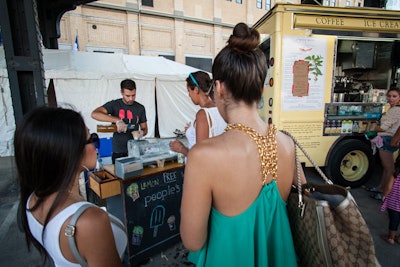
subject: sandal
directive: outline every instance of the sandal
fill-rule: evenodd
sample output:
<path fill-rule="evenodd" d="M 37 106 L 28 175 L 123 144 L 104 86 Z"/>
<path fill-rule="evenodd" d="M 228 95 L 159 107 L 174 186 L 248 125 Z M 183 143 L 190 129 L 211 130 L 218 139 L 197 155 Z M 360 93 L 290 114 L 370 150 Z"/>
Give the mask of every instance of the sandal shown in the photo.
<path fill-rule="evenodd" d="M 375 192 L 377 193 L 370 194 L 370 197 L 377 200 L 381 200 L 382 202 L 383 198 L 381 192 Z"/>
<path fill-rule="evenodd" d="M 370 192 L 375 193 L 381 193 L 376 187 L 372 187 L 362 186 L 362 188 Z"/>
<path fill-rule="evenodd" d="M 392 245 L 395 243 L 395 240 L 391 238 L 388 237 L 388 235 L 384 235 L 386 234 L 379 236 L 388 243 Z"/>

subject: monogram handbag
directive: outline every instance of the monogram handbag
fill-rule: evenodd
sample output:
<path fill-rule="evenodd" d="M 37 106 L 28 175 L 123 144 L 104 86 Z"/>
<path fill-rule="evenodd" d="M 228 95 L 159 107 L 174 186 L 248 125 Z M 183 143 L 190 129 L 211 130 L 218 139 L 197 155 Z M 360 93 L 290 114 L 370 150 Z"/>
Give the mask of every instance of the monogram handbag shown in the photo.
<path fill-rule="evenodd" d="M 296 161 L 298 185 L 293 187 L 287 202 L 289 220 L 292 232 L 293 239 L 299 265 L 308 267 L 317 266 L 380 266 L 376 258 L 373 241 L 368 227 L 351 193 L 345 188 L 341 186 L 333 184 L 311 158 L 298 141 L 288 132 L 282 131 L 293 139 L 295 146 L 300 149 L 314 166 L 325 182 L 324 184 L 315 184 L 311 183 L 301 184 L 299 161 L 296 147 Z"/>

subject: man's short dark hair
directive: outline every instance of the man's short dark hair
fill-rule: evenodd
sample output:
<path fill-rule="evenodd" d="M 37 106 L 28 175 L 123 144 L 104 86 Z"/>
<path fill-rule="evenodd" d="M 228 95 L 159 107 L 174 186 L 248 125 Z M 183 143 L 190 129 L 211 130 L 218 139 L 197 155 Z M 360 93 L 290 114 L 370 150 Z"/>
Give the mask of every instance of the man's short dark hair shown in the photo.
<path fill-rule="evenodd" d="M 134 81 L 130 79 L 126 79 L 124 80 L 120 83 L 121 91 L 124 89 L 132 90 L 136 90 L 136 85 Z"/>

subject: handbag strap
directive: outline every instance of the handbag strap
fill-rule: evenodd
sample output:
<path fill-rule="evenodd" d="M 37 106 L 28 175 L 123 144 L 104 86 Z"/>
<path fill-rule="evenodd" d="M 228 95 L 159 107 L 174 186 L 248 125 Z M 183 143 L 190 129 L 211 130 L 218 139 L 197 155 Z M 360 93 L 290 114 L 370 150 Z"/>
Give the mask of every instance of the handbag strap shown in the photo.
<path fill-rule="evenodd" d="M 81 266 L 86 267 L 89 265 L 87 263 L 80 254 L 77 248 L 76 243 L 75 237 L 76 227 L 76 223 L 78 219 L 83 212 L 90 207 L 97 207 L 97 206 L 93 204 L 88 203 L 83 205 L 73 214 L 73 215 L 69 223 L 66 227 L 65 230 L 65 234 L 68 238 L 68 242 L 72 253 L 75 258 Z M 125 227 L 118 218 L 109 213 L 108 214 L 111 225 L 113 225 L 117 227 L 122 230 L 125 234 L 126 236 L 126 232 Z"/>
<path fill-rule="evenodd" d="M 77 248 L 76 243 L 75 237 L 76 229 L 76 223 L 78 219 L 83 212 L 90 207 L 94 206 L 95 205 L 88 204 L 84 204 L 74 213 L 68 225 L 66 226 L 65 231 L 65 235 L 67 236 L 69 245 L 72 253 L 75 258 L 81 266 L 86 267 L 89 265 L 87 263 L 80 254 Z"/>
<path fill-rule="evenodd" d="M 294 141 L 295 145 L 295 147 L 298 147 L 312 164 L 317 171 L 323 179 L 327 184 L 333 184 L 333 183 L 325 174 L 319 167 L 304 148 L 292 134 L 284 130 L 281 130 L 281 133 L 282 132 L 290 137 Z"/>
<path fill-rule="evenodd" d="M 300 212 L 300 216 L 303 217 L 305 209 L 305 205 L 303 201 L 303 197 L 301 180 L 300 171 L 300 162 L 297 150 L 298 147 L 311 163 L 323 179 L 327 184 L 333 184 L 333 182 L 326 176 L 315 162 L 304 148 L 292 134 L 284 130 L 281 130 L 281 132 L 287 135 L 293 140 L 295 148 L 295 158 L 296 170 L 297 180 L 298 202 L 298 207 Z"/>

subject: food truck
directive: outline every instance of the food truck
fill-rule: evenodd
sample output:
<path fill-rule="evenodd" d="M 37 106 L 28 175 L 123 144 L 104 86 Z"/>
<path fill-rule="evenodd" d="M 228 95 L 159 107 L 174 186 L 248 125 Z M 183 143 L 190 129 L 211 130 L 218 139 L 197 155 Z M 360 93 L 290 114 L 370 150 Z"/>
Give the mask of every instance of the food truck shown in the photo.
<path fill-rule="evenodd" d="M 262 41 L 260 45 L 268 61 L 268 71 L 263 98 L 259 105 L 259 113 L 264 120 L 277 125 L 278 129 L 290 132 L 302 145 L 318 165 L 324 167 L 329 178 L 336 183 L 346 186 L 357 187 L 365 183 L 371 176 L 378 158 L 373 153 L 368 137 L 370 124 L 379 121 L 382 114 L 388 107 L 386 103 L 386 91 L 393 86 L 399 87 L 400 69 L 400 12 L 374 8 L 335 7 L 278 3 L 253 26 L 260 32 Z M 310 166 L 310 162 L 302 155 L 301 160 L 306 166 Z"/>

